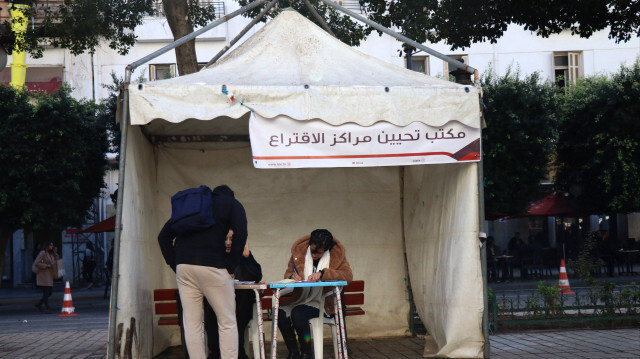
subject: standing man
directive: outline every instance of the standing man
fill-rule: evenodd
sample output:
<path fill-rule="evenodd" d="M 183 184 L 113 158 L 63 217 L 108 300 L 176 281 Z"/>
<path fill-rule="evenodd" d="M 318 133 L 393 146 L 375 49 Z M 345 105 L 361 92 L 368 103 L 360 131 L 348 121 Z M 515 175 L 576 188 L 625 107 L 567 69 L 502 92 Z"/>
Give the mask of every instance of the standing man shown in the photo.
<path fill-rule="evenodd" d="M 212 193 L 212 206 L 215 223 L 210 227 L 194 233 L 179 235 L 172 230 L 170 221 L 165 224 L 157 238 L 166 263 L 175 270 L 178 288 L 183 308 L 183 321 L 186 345 L 191 359 L 207 359 L 206 350 L 203 333 L 204 329 L 203 297 L 205 297 L 218 317 L 221 358 L 238 358 L 238 336 L 235 312 L 235 294 L 232 274 L 240 261 L 247 237 L 247 221 L 245 211 L 240 202 L 235 199 L 233 191 L 226 185 L 215 187 Z M 225 239 L 230 229 L 234 231 L 234 238 L 229 255 L 225 254 Z"/>

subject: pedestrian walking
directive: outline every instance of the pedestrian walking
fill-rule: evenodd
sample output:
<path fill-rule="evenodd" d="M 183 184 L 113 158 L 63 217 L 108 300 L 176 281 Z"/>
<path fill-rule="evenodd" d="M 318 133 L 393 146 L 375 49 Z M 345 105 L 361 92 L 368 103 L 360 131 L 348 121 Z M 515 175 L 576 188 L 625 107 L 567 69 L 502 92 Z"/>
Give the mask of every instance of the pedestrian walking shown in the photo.
<path fill-rule="evenodd" d="M 49 242 L 46 248 L 39 253 L 35 260 L 32 268 L 36 276 L 36 283 L 38 287 L 42 289 L 42 297 L 34 306 L 40 311 L 49 314 L 51 313 L 51 309 L 49 305 L 49 298 L 52 294 L 53 282 L 57 275 L 56 263 L 59 258 L 57 253 L 57 249 L 52 242 Z"/>

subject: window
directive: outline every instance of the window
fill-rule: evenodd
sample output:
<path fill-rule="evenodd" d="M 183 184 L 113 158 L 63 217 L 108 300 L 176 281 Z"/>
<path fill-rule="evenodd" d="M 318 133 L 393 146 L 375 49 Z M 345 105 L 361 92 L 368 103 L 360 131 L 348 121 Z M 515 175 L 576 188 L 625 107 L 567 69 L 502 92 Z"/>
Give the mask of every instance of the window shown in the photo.
<path fill-rule="evenodd" d="M 411 57 L 411 65 L 412 63 L 411 69 L 414 71 L 423 73 L 430 76 L 429 56 L 415 56 L 415 55 Z M 405 66 L 406 64 L 406 57 L 405 59 Z"/>
<path fill-rule="evenodd" d="M 452 75 L 449 74 L 450 71 L 453 71 L 457 69 L 452 66 L 450 66 L 448 62 L 444 61 L 443 64 L 443 70 L 444 78 L 449 80 L 451 81 L 455 81 L 455 78 L 452 79 Z M 468 65 L 469 64 L 468 55 L 450 55 L 448 56 L 463 63 Z"/>
<path fill-rule="evenodd" d="M 172 78 L 176 76 L 176 64 L 150 64 L 149 67 L 149 80 L 152 81 L 165 79 Z"/>
<path fill-rule="evenodd" d="M 347 9 L 360 14 L 361 10 L 359 0 L 336 0 L 334 2 L 341 6 L 345 7 Z"/>
<path fill-rule="evenodd" d="M 201 7 L 213 6 L 215 13 L 217 20 L 225 15 L 226 15 L 225 9 L 225 5 L 224 1 L 206 1 L 202 0 L 198 2 Z M 163 5 L 163 0 L 153 0 L 153 8 L 155 11 L 155 16 L 161 17 L 165 17 Z"/>
<path fill-rule="evenodd" d="M 582 61 L 581 52 L 555 52 L 553 55 L 553 60 L 554 80 L 557 86 L 564 87 L 568 84 L 575 84 L 578 78 L 582 77 Z"/>

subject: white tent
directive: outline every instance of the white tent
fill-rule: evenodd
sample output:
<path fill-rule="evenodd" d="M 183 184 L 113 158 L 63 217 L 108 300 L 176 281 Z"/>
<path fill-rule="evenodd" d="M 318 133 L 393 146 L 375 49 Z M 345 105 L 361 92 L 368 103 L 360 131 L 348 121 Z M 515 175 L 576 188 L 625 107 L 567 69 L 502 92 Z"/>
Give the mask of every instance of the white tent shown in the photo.
<path fill-rule="evenodd" d="M 155 238 L 170 214 L 170 196 L 181 189 L 194 186 L 228 184 L 248 211 L 250 245 L 257 260 L 262 264 L 265 281 L 281 280 L 293 241 L 317 228 L 327 228 L 344 243 L 355 278 L 365 280 L 365 315 L 347 318 L 349 338 L 407 334 L 409 326 L 408 275 L 418 312 L 433 340 L 430 355 L 457 357 L 482 357 L 484 341 L 482 330 L 483 284 L 478 237 L 478 163 L 457 158 L 441 164 L 405 166 L 352 166 L 267 170 L 254 168 L 249 140 L 249 119 L 256 121 L 280 118 L 302 124 L 320 122 L 328 129 L 348 125 L 368 130 L 382 124 L 401 129 L 417 124 L 435 129 L 454 123 L 470 131 L 480 131 L 480 114 L 477 88 L 439 80 L 380 61 L 341 43 L 294 11 L 285 11 L 210 68 L 194 74 L 130 87 L 130 124 L 127 131 L 122 204 L 118 293 L 116 319 L 109 325 L 117 327 L 116 351 L 131 351 L 134 358 L 150 358 L 169 346 L 179 344 L 178 328 L 158 327 L 153 312 L 152 292 L 157 288 L 175 288 L 175 275 L 164 262 Z M 234 96 L 235 102 L 222 92 L 223 85 Z"/>

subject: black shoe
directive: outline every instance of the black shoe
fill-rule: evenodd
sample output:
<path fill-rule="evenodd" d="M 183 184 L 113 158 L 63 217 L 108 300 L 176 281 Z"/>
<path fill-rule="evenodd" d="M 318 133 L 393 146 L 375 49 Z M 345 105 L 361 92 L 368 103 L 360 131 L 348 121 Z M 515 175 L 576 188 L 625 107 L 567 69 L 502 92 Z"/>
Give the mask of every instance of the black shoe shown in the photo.
<path fill-rule="evenodd" d="M 295 352 L 289 352 L 287 358 L 288 359 L 300 359 L 300 357 L 299 353 Z"/>
<path fill-rule="evenodd" d="M 39 303 L 34 304 L 35 306 L 38 310 L 38 311 L 42 312 L 43 310 L 42 311 L 42 306 L 41 302 L 37 302 Z"/>
<path fill-rule="evenodd" d="M 314 358 L 313 354 L 306 353 L 302 353 L 301 359 L 312 359 Z"/>

